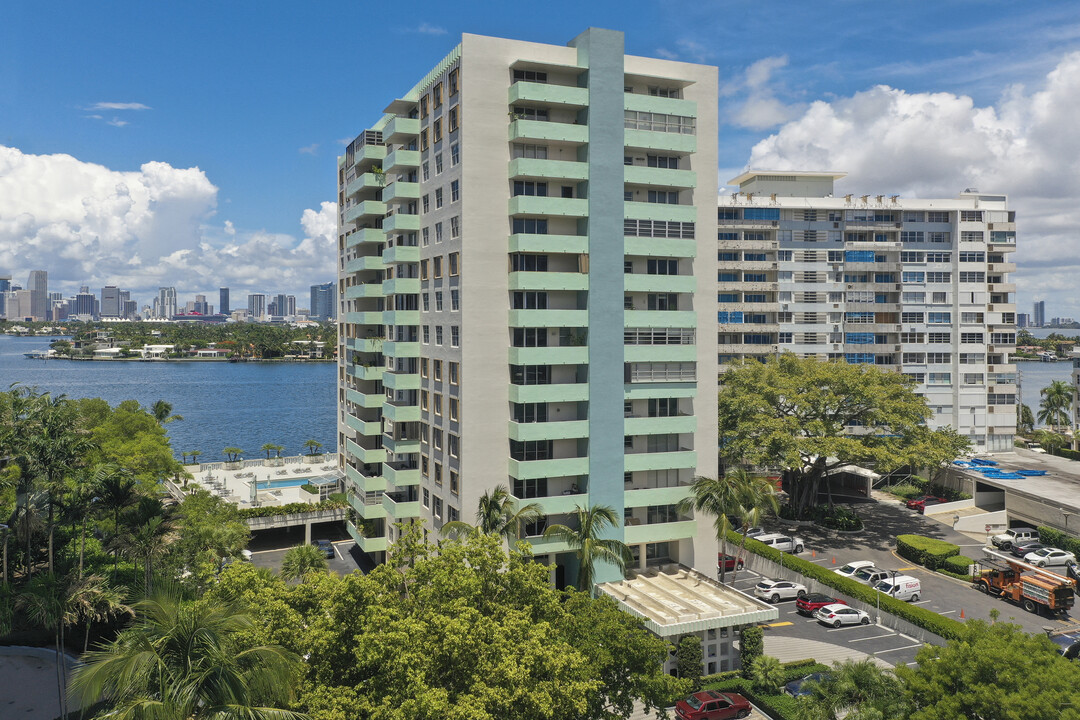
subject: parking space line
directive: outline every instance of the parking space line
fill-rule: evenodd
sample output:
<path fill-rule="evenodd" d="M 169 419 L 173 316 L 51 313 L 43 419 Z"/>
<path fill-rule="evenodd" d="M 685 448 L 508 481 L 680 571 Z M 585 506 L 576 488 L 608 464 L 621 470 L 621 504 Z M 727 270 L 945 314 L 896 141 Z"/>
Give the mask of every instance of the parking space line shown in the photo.
<path fill-rule="evenodd" d="M 937 610 L 938 614 L 944 615 L 951 614 L 956 612 L 956 610 L 950 610 L 946 611 L 938 611 Z"/>
<path fill-rule="evenodd" d="M 915 602 L 914 602 L 910 604 L 917 605 L 922 605 L 930 602 L 930 600 L 922 600 Z"/>
<path fill-rule="evenodd" d="M 896 637 L 899 633 L 888 633 L 882 635 L 866 637 L 851 640 L 847 641 L 852 643 L 857 642 L 874 639 L 884 638 L 889 637 Z"/>
<path fill-rule="evenodd" d="M 899 633 L 900 637 L 901 637 L 911 642 L 916 642 L 915 638 L 912 637 L 902 633 Z"/>
<path fill-rule="evenodd" d="M 917 568 L 913 566 L 908 566 L 910 567 L 902 567 L 897 569 L 897 572 L 903 572 L 913 570 Z"/>
<path fill-rule="evenodd" d="M 790 626 L 794 623 L 787 621 L 782 621 L 773 623 L 769 624 L 766 624 L 765 627 L 775 628 L 778 627 Z"/>
<path fill-rule="evenodd" d="M 833 628 L 826 631 L 828 632 L 837 632 L 847 630 L 857 629 L 861 629 L 873 627 L 872 625 L 853 624 L 853 625 L 842 626 L 839 628 Z"/>
<path fill-rule="evenodd" d="M 923 643 L 916 643 L 916 644 L 904 646 L 901 647 L 878 651 L 872 654 L 876 656 L 882 654 L 895 651 L 904 650 L 921 647 L 923 646 Z"/>

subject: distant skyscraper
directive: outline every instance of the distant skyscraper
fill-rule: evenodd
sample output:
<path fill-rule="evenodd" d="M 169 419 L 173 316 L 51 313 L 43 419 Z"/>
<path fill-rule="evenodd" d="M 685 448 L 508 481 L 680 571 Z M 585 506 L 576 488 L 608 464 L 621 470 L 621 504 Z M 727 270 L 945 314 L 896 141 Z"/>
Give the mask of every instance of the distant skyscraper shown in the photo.
<path fill-rule="evenodd" d="M 256 320 L 262 320 L 266 318 L 267 312 L 267 295 L 263 294 L 248 294 L 248 312 L 251 319 Z"/>
<path fill-rule="evenodd" d="M 231 311 L 229 290 L 226 286 L 219 289 L 219 312 L 224 315 L 229 315 Z"/>
<path fill-rule="evenodd" d="M 1017 313 L 1017 329 L 1029 327 L 1030 322 L 1030 316 L 1025 313 Z"/>
<path fill-rule="evenodd" d="M 98 302 L 96 297 L 84 286 L 80 291 L 72 300 L 69 315 L 76 315 L 85 318 L 96 318 L 98 315 Z"/>
<path fill-rule="evenodd" d="M 41 270 L 30 271 L 27 287 L 31 294 L 29 312 L 24 307 L 21 311 L 37 320 L 46 320 L 48 313 L 48 288 L 47 271 Z"/>
<path fill-rule="evenodd" d="M 310 300 L 309 311 L 310 317 L 326 320 L 332 320 L 336 318 L 336 292 L 335 283 L 330 282 L 321 284 L 310 286 Z"/>
<path fill-rule="evenodd" d="M 1041 327 L 1045 325 L 1045 301 L 1040 300 L 1034 303 L 1033 324 L 1036 327 Z"/>
<path fill-rule="evenodd" d="M 196 295 L 194 303 L 194 311 L 205 316 L 209 314 L 209 306 L 206 300 L 206 295 Z"/>
<path fill-rule="evenodd" d="M 121 291 L 115 286 L 105 286 L 101 291 L 100 307 L 102 317 L 116 318 L 121 317 L 122 312 Z"/>
<path fill-rule="evenodd" d="M 158 305 L 157 309 L 160 317 L 168 319 L 177 313 L 177 300 L 175 287 L 160 287 L 158 295 Z"/>
<path fill-rule="evenodd" d="M 0 318 L 6 317 L 7 309 L 7 297 L 11 287 L 10 276 L 0 276 Z"/>
<path fill-rule="evenodd" d="M 39 290 L 46 293 L 48 292 L 48 288 L 47 271 L 41 270 L 35 270 L 30 272 L 27 287 L 31 291 Z"/>
<path fill-rule="evenodd" d="M 285 299 L 285 308 L 283 314 L 287 316 L 292 316 L 296 315 L 296 297 L 293 295 L 287 295 Z"/>

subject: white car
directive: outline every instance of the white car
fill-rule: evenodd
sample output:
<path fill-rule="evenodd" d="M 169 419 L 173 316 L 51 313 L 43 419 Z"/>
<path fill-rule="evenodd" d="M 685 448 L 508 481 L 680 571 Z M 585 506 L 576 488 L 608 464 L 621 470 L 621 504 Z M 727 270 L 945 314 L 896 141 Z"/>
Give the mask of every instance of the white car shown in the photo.
<path fill-rule="evenodd" d="M 1054 566 L 1065 566 L 1076 561 L 1076 557 L 1073 553 L 1058 549 L 1049 547 L 1045 547 L 1023 556 L 1025 561 L 1039 567 Z"/>
<path fill-rule="evenodd" d="M 892 573 L 872 566 L 870 567 L 864 567 L 856 571 L 851 577 L 856 581 L 864 585 L 873 586 L 879 582 L 890 577 Z"/>
<path fill-rule="evenodd" d="M 804 585 L 790 581 L 780 580 L 763 579 L 755 586 L 754 593 L 758 597 L 771 602 L 776 603 L 783 599 L 791 599 L 804 596 L 809 592 Z"/>
<path fill-rule="evenodd" d="M 835 573 L 845 577 L 851 577 L 860 569 L 874 566 L 873 561 L 863 560 L 859 560 L 850 562 L 834 570 Z"/>
<path fill-rule="evenodd" d="M 800 538 L 793 536 L 788 536 L 776 533 L 769 533 L 758 535 L 755 539 L 764 544 L 783 552 L 794 553 L 799 553 L 803 552 L 805 545 L 804 541 Z"/>
<path fill-rule="evenodd" d="M 857 624 L 870 625 L 870 617 L 867 612 L 841 604 L 833 604 L 822 607 L 815 614 L 815 618 L 820 622 L 838 629 L 843 625 Z"/>

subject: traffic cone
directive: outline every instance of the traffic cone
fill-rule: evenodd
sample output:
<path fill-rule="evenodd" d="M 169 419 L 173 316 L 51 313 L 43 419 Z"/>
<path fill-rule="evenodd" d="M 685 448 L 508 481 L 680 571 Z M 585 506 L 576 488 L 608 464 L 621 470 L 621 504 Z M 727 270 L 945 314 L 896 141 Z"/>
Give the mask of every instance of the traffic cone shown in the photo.
<path fill-rule="evenodd" d="M 812 558 L 816 558 L 816 550 L 812 550 Z"/>
<path fill-rule="evenodd" d="M 959 617 L 962 619 L 966 618 L 965 617 L 965 613 L 963 609 L 964 608 L 961 608 Z"/>
<path fill-rule="evenodd" d="M 836 564 L 836 560 L 835 557 L 832 557 L 831 563 L 835 565 Z"/>

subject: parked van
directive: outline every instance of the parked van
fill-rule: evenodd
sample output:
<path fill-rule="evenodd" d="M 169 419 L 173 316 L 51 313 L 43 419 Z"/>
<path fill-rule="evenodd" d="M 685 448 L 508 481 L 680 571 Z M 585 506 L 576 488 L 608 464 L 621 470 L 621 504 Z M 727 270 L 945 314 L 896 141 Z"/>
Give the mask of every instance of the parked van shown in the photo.
<path fill-rule="evenodd" d="M 874 589 L 891 596 L 898 600 L 918 602 L 921 592 L 921 584 L 919 579 L 911 576 L 901 575 L 881 580 L 874 586 Z"/>

